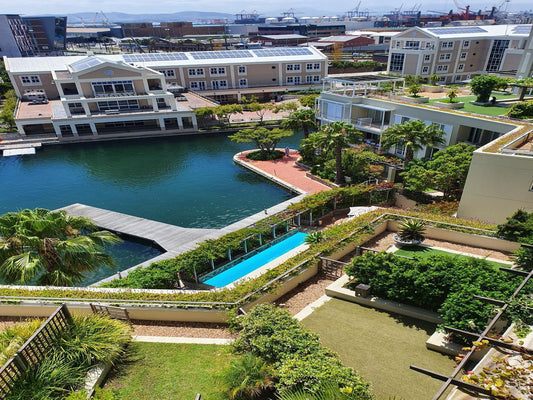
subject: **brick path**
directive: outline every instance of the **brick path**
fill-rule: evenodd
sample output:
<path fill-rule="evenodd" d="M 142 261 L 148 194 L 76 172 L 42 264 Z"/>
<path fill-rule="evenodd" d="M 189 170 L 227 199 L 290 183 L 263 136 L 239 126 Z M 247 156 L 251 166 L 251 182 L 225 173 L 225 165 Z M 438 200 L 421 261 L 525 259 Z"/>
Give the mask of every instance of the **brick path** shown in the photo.
<path fill-rule="evenodd" d="M 251 151 L 242 152 L 238 156 L 239 160 L 247 164 L 250 164 L 266 173 L 294 186 L 310 194 L 316 193 L 330 189 L 331 188 L 306 176 L 306 171 L 294 165 L 300 156 L 298 151 L 290 149 L 290 157 L 285 156 L 280 159 L 272 161 L 255 161 L 247 159 L 245 155 Z M 279 149 L 280 151 L 284 151 L 283 149 Z"/>

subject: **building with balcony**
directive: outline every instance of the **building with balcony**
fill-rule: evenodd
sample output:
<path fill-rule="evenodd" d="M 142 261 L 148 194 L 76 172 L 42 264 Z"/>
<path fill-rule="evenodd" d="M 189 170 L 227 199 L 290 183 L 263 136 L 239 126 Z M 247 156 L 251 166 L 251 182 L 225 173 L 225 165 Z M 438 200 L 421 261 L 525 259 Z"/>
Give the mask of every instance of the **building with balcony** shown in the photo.
<path fill-rule="evenodd" d="M 196 129 L 196 121 L 193 110 L 183 102 L 175 100 L 183 97 L 180 93 L 187 90 L 224 101 L 239 101 L 242 95 L 254 95 L 268 99 L 292 89 L 298 90 L 319 85 L 327 72 L 327 58 L 315 48 L 277 48 L 267 49 L 181 53 L 154 53 L 95 56 L 75 56 L 28 58 L 4 58 L 6 68 L 20 101 L 15 120 L 21 134 L 55 133 L 59 136 L 75 136 L 81 133 L 97 135 L 105 131 L 150 131 Z M 42 107 L 43 112 L 33 112 Z"/>
<path fill-rule="evenodd" d="M 380 75 L 354 75 L 356 76 L 328 77 L 324 79 L 323 90 L 316 103 L 316 109 L 317 119 L 324 123 L 336 121 L 343 121 L 353 125 L 364 133 L 364 140 L 379 147 L 382 131 L 393 125 L 416 119 L 421 120 L 428 124 L 435 123 L 445 132 L 444 143 L 434 148 L 426 147 L 414 154 L 415 158 L 431 157 L 434 151 L 462 142 L 478 146 L 482 146 L 515 129 L 516 125 L 512 123 L 464 113 L 452 113 L 432 107 L 417 105 L 389 99 L 368 96 L 371 92 L 375 92 L 382 85 L 403 86 L 403 79 Z M 390 151 L 402 159 L 406 151 L 404 145 Z"/>
<path fill-rule="evenodd" d="M 521 62 L 531 30 L 532 25 L 481 25 L 479 26 L 457 26 L 426 28 L 412 28 L 396 35 L 391 40 L 389 61 L 387 71 L 394 74 L 404 75 L 418 75 L 426 78 L 431 75 L 436 74 L 441 77 L 441 83 L 457 83 L 468 80 L 477 75 L 492 73 L 507 76 L 515 76 Z"/>

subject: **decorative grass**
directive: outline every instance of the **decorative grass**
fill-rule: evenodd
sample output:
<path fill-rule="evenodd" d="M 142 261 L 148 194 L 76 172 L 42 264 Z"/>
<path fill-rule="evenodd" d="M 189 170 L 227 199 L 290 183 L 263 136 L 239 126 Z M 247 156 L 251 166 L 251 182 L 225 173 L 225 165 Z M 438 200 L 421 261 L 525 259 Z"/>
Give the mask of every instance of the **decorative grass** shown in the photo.
<path fill-rule="evenodd" d="M 433 324 L 384 312 L 333 298 L 302 321 L 307 328 L 319 334 L 322 344 L 338 353 L 344 365 L 352 367 L 365 379 L 372 382 L 372 388 L 377 400 L 387 400 L 391 398 L 399 398 L 413 400 L 426 400 L 434 395 L 441 386 L 441 382 L 409 369 L 409 365 L 414 365 L 447 375 L 452 372 L 455 362 L 448 357 L 426 349 L 425 342 L 437 327 Z"/>
<path fill-rule="evenodd" d="M 202 395 L 202 399 L 217 400 L 222 400 L 227 398 L 219 388 L 217 377 L 220 372 L 229 365 L 232 358 L 229 346 L 188 344 L 148 343 L 134 342 L 130 347 L 130 359 L 119 367 L 119 371 L 112 376 L 106 384 L 104 388 L 116 389 L 119 399 L 154 400 L 193 400 L 198 392 Z"/>
<path fill-rule="evenodd" d="M 405 246 L 394 252 L 394 254 L 412 258 L 416 256 L 424 258 L 428 257 L 432 255 L 442 255 L 451 256 L 459 258 L 471 258 L 470 256 L 464 255 L 449 252 L 437 249 L 431 247 L 419 246 Z M 488 263 L 497 267 L 503 267 L 508 268 L 511 266 L 509 264 L 501 263 L 493 261 L 486 260 Z"/>

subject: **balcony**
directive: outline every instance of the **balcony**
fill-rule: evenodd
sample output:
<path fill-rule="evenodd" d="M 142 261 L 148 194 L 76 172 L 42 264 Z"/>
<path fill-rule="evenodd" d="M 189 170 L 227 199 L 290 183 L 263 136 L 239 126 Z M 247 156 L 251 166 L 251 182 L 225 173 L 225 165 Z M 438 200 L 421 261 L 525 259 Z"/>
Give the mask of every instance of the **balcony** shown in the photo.
<path fill-rule="evenodd" d="M 351 124 L 358 128 L 358 129 L 372 133 L 381 134 L 381 131 L 387 128 L 390 125 L 383 124 L 379 121 L 374 121 L 369 116 L 365 118 L 358 118 L 354 120 L 352 118 Z"/>

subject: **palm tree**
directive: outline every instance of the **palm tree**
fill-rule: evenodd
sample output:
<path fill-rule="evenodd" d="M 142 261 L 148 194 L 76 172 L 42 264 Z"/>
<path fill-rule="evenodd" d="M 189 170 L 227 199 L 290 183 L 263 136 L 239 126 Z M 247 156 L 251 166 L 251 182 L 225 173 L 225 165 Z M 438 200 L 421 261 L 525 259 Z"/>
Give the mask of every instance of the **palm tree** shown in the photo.
<path fill-rule="evenodd" d="M 94 270 L 103 265 L 114 266 L 113 259 L 102 252 L 105 245 L 117 243 L 121 241 L 116 235 L 106 231 L 98 231 L 96 226 L 86 218 L 68 216 L 65 211 L 51 211 L 39 208 L 34 210 L 27 209 L 17 212 L 10 212 L 0 217 L 0 276 L 6 283 L 28 283 L 34 281 L 37 277 L 37 283 L 45 285 L 68 286 L 79 283 L 83 278 L 83 272 Z"/>
<path fill-rule="evenodd" d="M 349 143 L 352 143 L 361 138 L 362 136 L 360 131 L 345 122 L 332 122 L 324 127 L 319 133 L 318 141 L 319 145 L 327 150 L 325 151 L 334 150 L 336 163 L 336 168 L 335 183 L 341 185 L 345 183 L 344 173 L 342 167 L 342 149 L 348 147 Z"/>
<path fill-rule="evenodd" d="M 302 130 L 304 134 L 304 138 L 308 138 L 310 130 L 316 130 L 317 127 L 314 110 L 310 109 L 302 109 L 292 112 L 282 123 L 284 128 L 294 130 L 292 131 Z"/>
<path fill-rule="evenodd" d="M 245 400 L 259 398 L 265 392 L 273 387 L 273 381 L 271 373 L 271 367 L 262 359 L 250 353 L 246 353 L 242 357 L 232 360 L 230 366 L 222 372 L 221 379 L 230 399 L 239 400 Z"/>
<path fill-rule="evenodd" d="M 405 146 L 405 152 L 404 163 L 406 164 L 413 159 L 414 152 L 420 150 L 425 146 L 433 146 L 437 144 L 444 143 L 444 132 L 435 124 L 426 125 L 423 121 L 417 120 L 412 120 L 399 124 L 395 124 L 383 131 L 381 138 L 381 147 L 386 150 L 396 146 Z"/>

